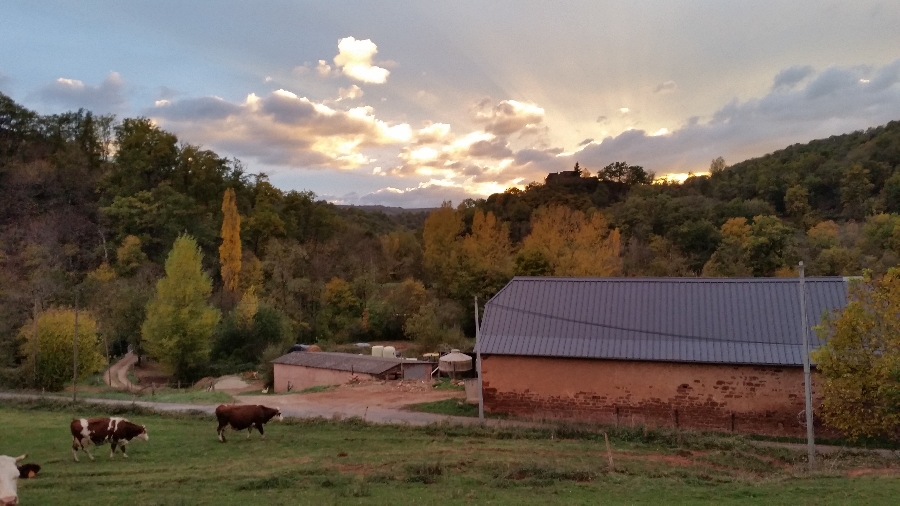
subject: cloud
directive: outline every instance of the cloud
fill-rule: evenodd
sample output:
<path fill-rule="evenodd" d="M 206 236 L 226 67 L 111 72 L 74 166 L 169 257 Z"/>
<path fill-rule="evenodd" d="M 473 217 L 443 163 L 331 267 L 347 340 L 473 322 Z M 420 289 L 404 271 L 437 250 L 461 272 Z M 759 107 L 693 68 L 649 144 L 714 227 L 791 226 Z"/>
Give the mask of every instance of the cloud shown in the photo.
<path fill-rule="evenodd" d="M 332 67 L 324 60 L 319 60 L 316 67 L 316 71 L 320 76 L 325 77 L 329 76 L 332 71 Z"/>
<path fill-rule="evenodd" d="M 654 93 L 658 94 L 662 94 L 671 93 L 677 90 L 677 85 L 674 81 L 670 80 L 659 84 L 654 90 Z"/>
<path fill-rule="evenodd" d="M 12 79 L 8 76 L 0 69 L 0 90 L 4 90 L 8 86 L 11 84 Z"/>
<path fill-rule="evenodd" d="M 343 110 L 333 108 L 285 90 L 278 90 L 261 97 L 251 93 L 243 103 L 232 103 L 216 97 L 208 97 L 158 102 L 156 106 L 145 111 L 146 115 L 191 141 L 210 145 L 227 151 L 236 156 L 251 157 L 270 165 L 301 167 L 330 167 L 338 169 L 352 169 L 370 163 L 371 159 L 363 153 L 364 149 L 407 144 L 412 140 L 412 129 L 406 123 L 390 124 L 376 118 L 371 107 L 359 107 Z"/>
<path fill-rule="evenodd" d="M 584 146 L 593 142 L 595 140 L 592 138 L 587 138 L 579 143 L 578 145 L 579 147 Z"/>
<path fill-rule="evenodd" d="M 780 89 L 789 89 L 802 81 L 814 73 L 813 67 L 807 65 L 805 66 L 793 66 L 783 70 L 775 76 L 772 88 L 773 90 Z"/>
<path fill-rule="evenodd" d="M 381 84 L 385 83 L 390 72 L 386 69 L 372 64 L 372 59 L 377 52 L 377 47 L 370 39 L 357 40 L 353 37 L 346 37 L 339 40 L 338 47 L 339 53 L 333 60 L 336 67 L 340 69 L 344 75 L 361 82 Z M 320 61 L 320 66 L 325 62 Z"/>
<path fill-rule="evenodd" d="M 659 174 L 703 171 L 712 159 L 720 155 L 731 161 L 738 161 L 767 153 L 791 144 L 879 125 L 900 118 L 900 59 L 877 69 L 867 69 L 863 67 L 831 67 L 812 77 L 807 84 L 788 90 L 781 86 L 765 95 L 742 102 L 734 100 L 718 109 L 706 123 L 692 117 L 685 125 L 666 134 L 655 136 L 641 129 L 630 130 L 588 145 L 565 159 L 573 163 L 576 158 L 584 167 L 601 167 L 613 161 L 624 160 L 642 165 Z M 790 83 L 804 72 L 783 73 L 776 77 L 776 83 Z M 515 158 L 518 164 L 523 155 L 520 151 Z M 547 162 L 535 159 L 531 163 L 542 164 Z"/>
<path fill-rule="evenodd" d="M 124 82 L 118 73 L 112 71 L 99 85 L 95 86 L 87 84 L 77 79 L 61 78 L 39 90 L 37 94 L 42 101 L 73 109 L 83 108 L 96 113 L 112 113 L 121 111 L 127 102 L 124 93 Z"/>
<path fill-rule="evenodd" d="M 477 104 L 474 110 L 475 122 L 485 123 L 484 131 L 497 135 L 509 135 L 523 130 L 529 127 L 535 127 L 543 121 L 545 113 L 544 109 L 534 104 L 510 100 L 504 100 L 494 105 L 490 104 L 490 99 L 484 99 Z"/>
<path fill-rule="evenodd" d="M 363 90 L 354 84 L 347 88 L 340 88 L 338 101 L 343 100 L 354 100 L 362 97 L 364 94 Z"/>

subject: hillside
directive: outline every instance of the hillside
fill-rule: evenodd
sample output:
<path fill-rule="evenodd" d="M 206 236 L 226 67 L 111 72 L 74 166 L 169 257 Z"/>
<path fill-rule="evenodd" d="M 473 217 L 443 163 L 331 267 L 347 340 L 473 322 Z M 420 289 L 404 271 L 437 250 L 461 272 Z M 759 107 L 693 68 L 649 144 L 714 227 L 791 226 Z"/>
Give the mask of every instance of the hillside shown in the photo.
<path fill-rule="evenodd" d="M 35 313 L 76 304 L 96 316 L 99 335 L 114 355 L 129 344 L 139 349 L 145 308 L 163 274 L 163 265 L 178 235 L 187 234 L 196 239 L 214 288 L 210 301 L 224 316 L 215 330 L 207 372 L 217 373 L 254 367 L 294 342 L 317 342 L 327 347 L 349 342 L 408 339 L 417 351 L 471 345 L 464 338 L 475 334 L 470 302 L 476 294 L 482 304 L 514 275 L 657 276 L 795 276 L 797 261 L 804 260 L 809 275 L 857 275 L 866 267 L 879 274 L 900 261 L 900 122 L 790 147 L 727 167 L 723 160 L 713 161 L 711 175 L 690 177 L 682 183 L 653 184 L 652 174 L 639 165 L 613 161 L 605 167 L 579 167 L 518 189 L 435 209 L 404 209 L 382 206 L 335 206 L 306 191 L 283 191 L 239 162 L 182 141 L 143 118 L 117 119 L 81 111 L 42 116 L 0 96 L 0 381 L 22 385 L 34 380 L 23 373 L 29 351 L 20 346 Z M 228 187 L 235 191 L 242 250 L 238 295 L 252 291 L 259 299 L 250 325 L 237 319 L 234 297 L 223 290 L 219 252 L 223 194 Z"/>

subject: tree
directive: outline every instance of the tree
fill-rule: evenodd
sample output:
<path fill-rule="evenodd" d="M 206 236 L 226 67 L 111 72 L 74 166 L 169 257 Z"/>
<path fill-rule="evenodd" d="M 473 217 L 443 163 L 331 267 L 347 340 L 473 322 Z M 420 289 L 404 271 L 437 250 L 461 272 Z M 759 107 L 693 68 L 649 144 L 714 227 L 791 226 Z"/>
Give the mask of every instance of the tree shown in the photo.
<path fill-rule="evenodd" d="M 721 240 L 718 247 L 709 260 L 703 267 L 703 276 L 720 277 L 735 277 L 748 276 L 752 273 L 746 257 L 745 249 L 750 237 L 751 228 L 747 223 L 746 217 L 729 218 L 721 227 Z"/>
<path fill-rule="evenodd" d="M 241 263 L 240 216 L 237 209 L 234 189 L 228 188 L 224 193 L 222 205 L 223 221 L 221 231 L 222 243 L 219 247 L 220 265 L 223 284 L 226 291 L 233 294 L 237 291 L 239 284 L 239 275 L 241 268 Z"/>
<path fill-rule="evenodd" d="M 458 265 L 458 244 L 457 237 L 462 229 L 462 220 L 448 202 L 444 202 L 440 208 L 430 213 L 424 224 L 423 234 L 424 252 L 423 257 L 425 269 L 443 293 L 448 293 Z"/>
<path fill-rule="evenodd" d="M 538 252 L 551 266 L 553 276 L 613 276 L 621 274 L 620 241 L 619 231 L 615 229 L 611 230 L 604 216 L 596 211 L 589 217 L 580 211 L 560 206 L 553 206 L 541 209 L 535 213 L 532 224 L 532 233 L 524 239 L 520 265 L 525 266 L 525 258 L 541 263 L 533 251 Z"/>
<path fill-rule="evenodd" d="M 892 267 L 882 279 L 873 279 L 870 272 L 866 272 L 863 280 L 850 282 L 849 303 L 839 314 L 825 316 L 818 330 L 825 344 L 812 354 L 822 378 L 821 391 L 823 396 L 822 413 L 827 424 L 840 430 L 853 439 L 863 436 L 898 436 L 900 427 L 900 335 L 896 332 L 900 325 L 900 269 Z"/>
<path fill-rule="evenodd" d="M 789 188 L 788 188 L 785 194 L 785 205 L 786 213 L 790 216 L 801 218 L 811 211 L 811 208 L 808 201 L 809 193 L 807 189 L 801 185 L 795 185 Z"/>
<path fill-rule="evenodd" d="M 209 305 L 208 301 L 211 291 L 211 279 L 201 268 L 202 255 L 195 240 L 189 236 L 182 235 L 176 241 L 165 263 L 166 276 L 157 283 L 156 294 L 147 307 L 146 319 L 141 328 L 142 341 L 148 354 L 156 358 L 178 379 L 190 380 L 208 360 L 212 336 L 220 317 L 219 311 Z"/>
<path fill-rule="evenodd" d="M 860 163 L 855 163 L 844 174 L 841 180 L 840 193 L 840 199 L 843 206 L 843 214 L 850 219 L 860 220 L 867 214 L 867 202 L 871 191 L 874 186 L 868 179 L 869 171 L 864 168 Z"/>
<path fill-rule="evenodd" d="M 37 345 L 37 374 L 35 387 L 39 387 L 54 391 L 61 390 L 73 377 L 73 343 L 75 335 L 75 311 L 67 308 L 53 308 L 40 314 L 38 320 Z M 96 320 L 87 311 L 80 311 L 78 315 L 78 376 L 80 380 L 102 370 L 107 361 L 98 337 Z M 34 322 L 29 320 L 19 331 L 19 336 L 22 342 L 20 353 L 26 357 L 25 371 L 30 372 L 35 370 Z"/>
<path fill-rule="evenodd" d="M 727 167 L 726 163 L 723 157 L 720 156 L 715 159 L 711 161 L 709 169 L 710 175 L 718 174 L 724 171 Z"/>

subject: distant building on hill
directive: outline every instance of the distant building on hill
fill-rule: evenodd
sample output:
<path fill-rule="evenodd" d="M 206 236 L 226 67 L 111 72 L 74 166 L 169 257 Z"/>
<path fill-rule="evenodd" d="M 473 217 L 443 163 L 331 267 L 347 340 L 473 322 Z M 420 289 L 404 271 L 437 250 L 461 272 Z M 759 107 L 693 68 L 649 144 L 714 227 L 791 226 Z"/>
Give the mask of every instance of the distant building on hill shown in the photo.
<path fill-rule="evenodd" d="M 799 287 L 798 278 L 715 279 L 711 278 L 582 278 L 516 277 L 486 304 L 480 335 L 485 411 L 531 417 L 772 434 L 803 435 L 804 390 Z M 841 310 L 847 303 L 847 279 L 839 277 L 806 278 L 808 320 L 806 324 L 812 348 L 821 344 L 812 328 L 819 324 L 823 311 Z"/>

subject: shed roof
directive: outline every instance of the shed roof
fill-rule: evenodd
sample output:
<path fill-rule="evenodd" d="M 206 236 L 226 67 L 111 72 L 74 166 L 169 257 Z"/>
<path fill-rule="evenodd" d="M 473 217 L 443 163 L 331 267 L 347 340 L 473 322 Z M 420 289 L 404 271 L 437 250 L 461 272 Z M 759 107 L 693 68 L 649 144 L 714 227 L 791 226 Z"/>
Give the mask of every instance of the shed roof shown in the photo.
<path fill-rule="evenodd" d="M 487 354 L 744 364 L 802 365 L 802 344 L 799 278 L 584 278 L 516 277 L 487 303 L 480 331 L 481 352 Z M 805 278 L 808 328 L 811 348 L 821 344 L 812 328 L 819 324 L 823 311 L 840 310 L 846 305 L 848 279 L 840 277 Z"/>
<path fill-rule="evenodd" d="M 324 352 L 291 352 L 272 361 L 275 363 L 329 369 L 376 375 L 384 373 L 404 362 L 404 360 L 387 357 L 377 357 L 369 355 L 360 355 L 344 353 Z"/>

